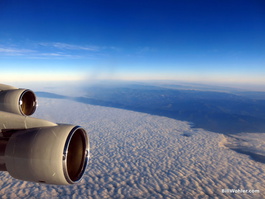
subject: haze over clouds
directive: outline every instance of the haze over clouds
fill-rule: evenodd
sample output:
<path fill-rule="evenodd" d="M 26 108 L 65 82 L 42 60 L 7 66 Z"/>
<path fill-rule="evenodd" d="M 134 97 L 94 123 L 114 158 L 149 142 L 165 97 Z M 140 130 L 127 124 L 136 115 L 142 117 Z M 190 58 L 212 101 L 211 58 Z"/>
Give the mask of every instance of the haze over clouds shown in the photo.
<path fill-rule="evenodd" d="M 211 198 L 215 197 L 222 198 L 264 198 L 265 165 L 259 162 L 254 161 L 247 155 L 241 154 L 229 149 L 225 146 L 228 142 L 226 137 L 221 134 L 193 128 L 186 122 L 152 115 L 125 110 L 84 104 L 65 99 L 59 99 L 39 98 L 39 107 L 34 117 L 42 118 L 56 122 L 80 124 L 88 131 L 90 137 L 91 151 L 92 156 L 84 178 L 81 183 L 73 186 L 57 186 L 36 184 L 15 180 L 6 173 L 1 173 L 0 192 L 1 198 L 21 198 L 25 197 L 34 198 L 141 198 Z M 260 193 L 238 194 L 222 193 L 222 189 L 230 189 L 259 190 Z M 265 143 L 259 140 L 261 146 Z"/>

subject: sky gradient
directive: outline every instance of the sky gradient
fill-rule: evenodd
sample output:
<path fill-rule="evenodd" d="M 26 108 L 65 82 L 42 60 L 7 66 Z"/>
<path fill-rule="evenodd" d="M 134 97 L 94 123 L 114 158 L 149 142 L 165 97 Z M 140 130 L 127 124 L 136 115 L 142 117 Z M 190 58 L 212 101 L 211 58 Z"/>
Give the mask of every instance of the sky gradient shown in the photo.
<path fill-rule="evenodd" d="M 265 2 L 261 0 L 222 1 L 218 0 L 195 0 L 181 1 L 177 0 L 155 1 L 144 0 L 110 1 L 99 0 L 95 1 L 29 0 L 25 1 L 15 0 L 2 0 L 0 4 L 0 64 L 1 70 L 0 77 L 2 81 L 26 81 L 102 79 L 149 80 L 173 80 L 205 82 L 220 82 L 265 84 Z"/>

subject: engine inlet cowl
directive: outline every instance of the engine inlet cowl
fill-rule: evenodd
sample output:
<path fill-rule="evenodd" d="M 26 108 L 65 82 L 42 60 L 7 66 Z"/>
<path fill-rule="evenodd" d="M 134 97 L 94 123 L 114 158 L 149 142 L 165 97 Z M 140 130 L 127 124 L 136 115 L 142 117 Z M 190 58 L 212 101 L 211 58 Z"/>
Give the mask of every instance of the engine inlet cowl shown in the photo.
<path fill-rule="evenodd" d="M 37 102 L 35 94 L 30 90 L 25 90 L 21 95 L 19 101 L 20 112 L 23 114 L 27 116 L 32 115 L 35 111 L 37 106 Z"/>

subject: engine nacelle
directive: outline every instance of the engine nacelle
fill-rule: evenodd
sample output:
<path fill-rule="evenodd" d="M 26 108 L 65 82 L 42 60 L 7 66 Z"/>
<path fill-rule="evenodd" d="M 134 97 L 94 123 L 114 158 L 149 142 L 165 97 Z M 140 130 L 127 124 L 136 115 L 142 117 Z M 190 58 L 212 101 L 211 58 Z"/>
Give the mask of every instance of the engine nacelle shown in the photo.
<path fill-rule="evenodd" d="M 22 180 L 42 183 L 62 185 L 72 184 L 80 181 L 84 173 L 90 156 L 89 147 L 89 140 L 86 131 L 81 127 L 69 125 L 58 125 L 58 126 L 34 128 L 19 130 L 12 134 L 7 143 L 4 156 L 6 169 L 12 177 Z"/>
<path fill-rule="evenodd" d="M 17 89 L 1 90 L 1 86 L 0 89 L 0 110 L 8 112 L 27 116 L 31 115 L 35 112 L 37 105 L 37 101 L 34 92 L 28 89 Z"/>

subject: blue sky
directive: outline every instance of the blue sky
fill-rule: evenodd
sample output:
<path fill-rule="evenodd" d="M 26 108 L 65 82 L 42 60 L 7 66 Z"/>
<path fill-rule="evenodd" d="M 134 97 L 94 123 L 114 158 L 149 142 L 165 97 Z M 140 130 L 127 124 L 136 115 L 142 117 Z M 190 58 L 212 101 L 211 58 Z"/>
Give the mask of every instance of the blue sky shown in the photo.
<path fill-rule="evenodd" d="M 99 0 L 77 0 L 73 1 L 61 0 L 2 0 L 0 4 L 0 65 L 1 69 L 0 78 L 4 81 L 10 80 L 25 81 L 101 79 L 150 80 L 174 80 L 204 82 L 220 82 L 265 84 L 265 1 L 261 0 L 238 1 L 218 0 L 165 0 L 161 1 L 153 0 L 115 0 L 111 1 Z"/>

